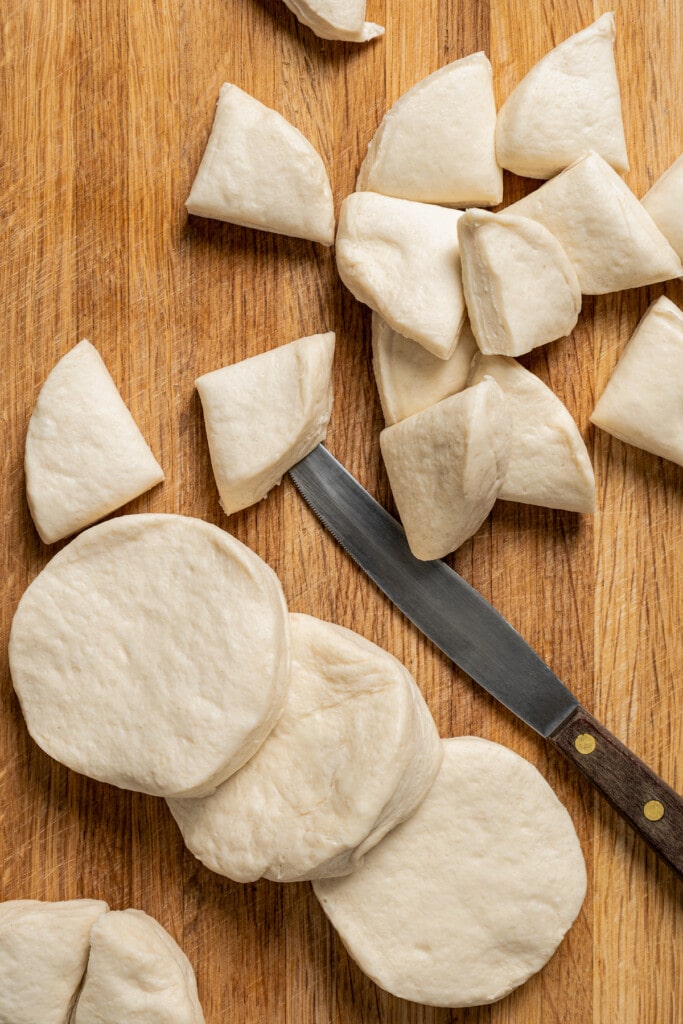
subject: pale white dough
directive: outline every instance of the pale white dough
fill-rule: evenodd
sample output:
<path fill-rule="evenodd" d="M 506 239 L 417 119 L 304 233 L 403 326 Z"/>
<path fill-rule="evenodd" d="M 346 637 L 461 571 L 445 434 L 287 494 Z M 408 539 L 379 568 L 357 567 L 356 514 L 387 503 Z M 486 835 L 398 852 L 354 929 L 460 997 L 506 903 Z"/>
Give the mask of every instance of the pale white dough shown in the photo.
<path fill-rule="evenodd" d="M 168 803 L 190 850 L 210 869 L 244 883 L 263 877 L 282 882 L 345 874 L 357 867 L 366 853 L 395 825 L 410 815 L 426 794 L 438 771 L 443 753 L 433 719 L 411 675 L 397 659 L 353 631 L 306 615 L 291 615 L 292 667 L 287 703 L 280 720 L 255 756 L 211 796 L 202 800 L 173 800 Z"/>
<path fill-rule="evenodd" d="M 650 215 L 661 232 L 667 239 L 681 260 L 683 260 L 683 155 L 681 155 L 662 175 L 642 199 L 642 204 Z"/>
<path fill-rule="evenodd" d="M 102 914 L 92 929 L 90 957 L 82 989 L 73 1016 L 72 1024 L 204 1024 L 204 1018 L 198 997 L 194 972 L 185 954 L 157 921 L 140 910 L 129 909 Z"/>
<path fill-rule="evenodd" d="M 162 796 L 206 795 L 249 759 L 262 743 L 284 706 L 289 669 L 289 624 L 282 588 L 273 571 L 251 550 L 224 531 L 200 520 L 175 515 L 128 515 L 94 527 L 80 535 L 53 558 L 25 591 L 12 623 L 9 652 L 12 677 L 32 738 L 51 756 L 77 771 L 116 786 Z"/>
<path fill-rule="evenodd" d="M 212 465 L 223 509 L 229 515 L 257 502 L 279 483 L 284 473 L 325 438 L 333 401 L 331 374 L 335 343 L 334 332 L 303 338 L 202 376 L 195 383 L 201 399 Z"/>
<path fill-rule="evenodd" d="M 81 899 L 61 902 L 45 902 L 34 900 L 17 900 L 0 903 L 0 1024 L 67 1024 L 72 1006 L 88 962 L 91 927 L 101 914 L 109 909 L 104 901 Z"/>
<path fill-rule="evenodd" d="M 284 0 L 285 4 L 296 16 L 300 22 L 313 30 L 315 34 L 324 39 L 357 42 L 365 42 L 384 34 L 384 27 L 365 20 L 366 0 Z"/>
<path fill-rule="evenodd" d="M 519 355 L 570 333 L 576 324 L 581 307 L 581 292 L 575 271 L 560 243 L 544 226 L 521 216 L 471 209 L 457 222 L 462 266 L 463 289 L 474 336 L 481 351 L 487 354 Z"/>
<path fill-rule="evenodd" d="M 376 312 L 372 314 L 372 338 L 373 368 L 386 425 L 389 426 L 423 410 L 449 396 L 463 390 L 466 384 L 472 358 L 477 350 L 477 345 L 468 323 L 465 323 L 453 354 L 446 360 L 436 357 L 416 342 L 406 338 L 394 331 Z"/>
<path fill-rule="evenodd" d="M 321 157 L 302 133 L 280 115 L 234 85 L 226 83 L 221 87 L 212 130 L 186 205 L 189 213 L 266 231 L 308 239 L 331 246 L 334 238 L 334 215 L 332 194 L 328 176 Z"/>
<path fill-rule="evenodd" d="M 95 348 L 85 338 L 58 362 L 43 384 L 29 423 L 25 449 L 25 473 L 28 504 L 39 535 L 45 543 L 52 544 L 95 522 L 162 481 L 164 474 L 121 397 L 104 363 Z"/>
<path fill-rule="evenodd" d="M 494 504 L 506 472 L 510 443 L 511 423 L 504 396 L 495 381 L 487 379 L 383 430 L 380 436 L 380 445 L 393 494 L 411 551 L 417 558 L 425 560 L 440 558 L 455 550 L 478 530 Z"/>
<path fill-rule="evenodd" d="M 387 835 L 352 876 L 314 881 L 315 894 L 353 959 L 380 987 L 404 999 L 435 1006 L 460 1007 L 490 1003 L 500 999 L 541 969 L 553 954 L 581 908 L 586 888 L 585 864 L 574 826 L 567 812 L 535 767 L 507 748 L 474 736 L 443 740 L 444 758 L 437 780 L 414 815 Z"/>
<path fill-rule="evenodd" d="M 544 56 L 526 75 L 504 103 L 498 115 L 496 130 L 496 152 L 500 165 L 519 175 L 540 179 L 550 178 L 591 149 L 596 151 L 620 173 L 629 169 L 614 56 L 615 22 L 614 13 L 605 13 L 585 29 L 569 37 Z"/>
<path fill-rule="evenodd" d="M 683 312 L 668 298 L 661 296 L 648 309 L 625 348 L 591 416 L 592 422 L 620 440 L 683 466 Z"/>
<path fill-rule="evenodd" d="M 574 267 L 583 294 L 602 294 L 646 285 L 678 277 L 683 271 L 680 260 L 645 209 L 615 171 L 597 153 L 588 153 L 558 175 L 524 198 L 506 208 L 506 213 L 530 218 L 544 225 L 561 243 Z"/>
<path fill-rule="evenodd" d="M 454 352 L 465 318 L 465 306 L 462 288 L 457 228 L 461 212 L 437 206 L 384 196 L 371 192 L 358 192 L 347 196 L 342 205 L 336 241 L 337 267 L 343 282 L 356 297 L 377 312 L 397 332 L 420 343 L 434 355 L 446 359 Z"/>
<path fill-rule="evenodd" d="M 512 430 L 508 466 L 498 495 L 499 499 L 587 513 L 595 512 L 595 479 L 588 452 L 574 419 L 559 398 L 536 376 L 515 360 L 506 356 L 477 354 L 474 358 L 469 383 L 476 384 L 488 376 L 495 380 L 505 396 L 512 421 Z"/>
<path fill-rule="evenodd" d="M 496 115 L 491 64 L 482 51 L 446 65 L 420 81 L 399 98 L 384 117 L 371 141 L 357 180 L 357 189 L 405 199 L 456 206 L 481 205 L 488 206 L 500 203 L 503 197 L 502 172 L 496 161 L 494 138 Z"/>

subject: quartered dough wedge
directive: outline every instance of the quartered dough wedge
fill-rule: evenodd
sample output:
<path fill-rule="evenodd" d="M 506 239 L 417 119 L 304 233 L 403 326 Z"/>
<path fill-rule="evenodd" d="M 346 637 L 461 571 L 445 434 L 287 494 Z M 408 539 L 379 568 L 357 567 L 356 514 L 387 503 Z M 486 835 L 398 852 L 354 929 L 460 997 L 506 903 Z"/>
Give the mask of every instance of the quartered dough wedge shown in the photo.
<path fill-rule="evenodd" d="M 413 812 L 432 784 L 441 762 L 442 750 L 433 719 L 409 671 L 390 654 L 350 630 L 304 615 L 291 615 L 292 669 L 287 705 L 279 721 L 256 755 L 210 797 L 203 800 L 172 800 L 169 805 L 190 850 L 210 869 L 245 883 L 263 877 L 283 882 L 343 874 L 357 867 L 365 854 L 393 827 Z"/>
<path fill-rule="evenodd" d="M 257 229 L 308 239 L 331 246 L 334 238 L 334 217 L 332 193 L 327 173 L 319 155 L 309 141 L 291 124 L 280 115 L 234 85 L 226 83 L 221 87 L 213 125 L 206 149 L 186 204 L 189 213 Z"/>
<path fill-rule="evenodd" d="M 398 334 L 377 313 L 372 314 L 372 338 L 373 368 L 386 425 L 390 426 L 437 403 L 443 399 L 464 389 L 470 369 L 472 358 L 477 350 L 477 345 L 468 323 L 465 323 L 454 353 L 446 360 L 434 356 L 419 344 Z"/>
<path fill-rule="evenodd" d="M 296 16 L 300 22 L 313 30 L 315 34 L 324 39 L 358 42 L 365 42 L 383 34 L 385 29 L 381 26 L 365 20 L 366 0 L 284 0 L 285 4 Z"/>
<path fill-rule="evenodd" d="M 508 466 L 498 495 L 501 499 L 584 513 L 595 512 L 595 483 L 593 470 L 587 450 L 574 419 L 559 398 L 537 377 L 512 358 L 497 355 L 489 356 L 478 354 L 473 359 L 470 385 L 489 377 L 496 381 L 505 396 L 512 423 L 512 430 Z"/>
<path fill-rule="evenodd" d="M 352 876 L 314 881 L 315 894 L 355 962 L 382 988 L 402 998 L 429 1005 L 459 1007 L 491 1003 L 520 985 L 547 963 L 580 910 L 586 887 L 586 870 L 578 839 L 569 815 L 538 771 L 513 751 L 475 736 L 443 740 L 444 759 L 435 783 L 414 815 L 387 835 Z"/>
<path fill-rule="evenodd" d="M 83 985 L 71 1024 L 204 1024 L 204 1018 L 198 998 L 194 972 L 185 954 L 158 922 L 140 910 L 131 909 L 103 914 L 92 928 L 90 957 Z"/>
<path fill-rule="evenodd" d="M 624 350 L 591 416 L 592 422 L 623 441 L 683 466 L 683 312 L 664 295 L 650 305 Z"/>
<path fill-rule="evenodd" d="M 683 260 L 683 155 L 681 155 L 663 174 L 642 199 L 642 204 L 661 232 L 667 239 L 681 260 Z"/>
<path fill-rule="evenodd" d="M 420 81 L 403 95 L 386 114 L 371 141 L 358 177 L 357 188 L 405 199 L 458 206 L 477 205 L 495 205 L 503 199 L 502 172 L 496 161 L 494 140 L 496 115 L 491 64 L 485 54 L 480 52 L 446 65 Z"/>
<path fill-rule="evenodd" d="M 348 195 L 342 205 L 336 241 L 337 267 L 343 282 L 356 297 L 377 312 L 397 332 L 421 344 L 434 355 L 446 359 L 454 352 L 465 318 L 465 306 L 462 288 L 457 230 L 457 223 L 462 213 L 442 207 L 382 196 L 371 191 Z"/>
<path fill-rule="evenodd" d="M 41 389 L 29 423 L 25 451 L 25 467 L 27 498 L 34 522 L 42 540 L 49 545 L 90 525 L 162 481 L 164 474 L 121 397 L 104 363 L 95 348 L 86 340 L 82 340 L 56 364 Z"/>
<path fill-rule="evenodd" d="M 581 293 L 575 271 L 557 239 L 542 225 L 521 216 L 472 209 L 467 211 L 458 224 L 464 295 L 474 336 L 481 351 L 487 354 L 519 355 L 570 333 L 576 324 L 581 307 Z"/>
<path fill-rule="evenodd" d="M 504 396 L 496 383 L 490 378 L 447 399 L 384 430 L 380 435 L 380 444 L 392 491 L 411 550 L 417 558 L 425 560 L 439 558 L 455 550 L 478 530 L 494 504 L 506 472 L 510 443 L 511 423 Z"/>
<path fill-rule="evenodd" d="M 646 285 L 678 277 L 683 271 L 680 260 L 645 209 L 614 170 L 597 153 L 589 153 L 579 159 L 556 177 L 506 209 L 506 213 L 530 218 L 544 225 L 561 243 L 574 267 L 583 294 L 602 294 Z"/>
<path fill-rule="evenodd" d="M 9 652 L 12 677 L 32 738 L 50 755 L 78 772 L 117 786 L 161 796 L 207 795 L 250 758 L 266 737 L 284 706 L 289 669 L 289 624 L 282 588 L 273 571 L 251 550 L 219 528 L 194 518 L 162 514 L 124 516 L 89 529 L 56 555 L 30 585 L 20 601 L 11 629 Z"/>
<path fill-rule="evenodd" d="M 71 1010 L 88 961 L 91 927 L 108 908 L 106 902 L 82 899 L 60 902 L 44 902 L 33 900 L 19 900 L 0 903 L 0 1024 L 68 1024 Z"/>
<path fill-rule="evenodd" d="M 280 481 L 284 473 L 325 438 L 333 401 L 331 374 L 336 336 L 331 332 L 307 337 L 209 373 L 197 379 L 195 383 L 201 399 L 212 464 L 223 509 L 229 515 L 258 502 Z"/>
<path fill-rule="evenodd" d="M 613 13 L 606 13 L 585 29 L 568 38 L 543 57 L 520 82 L 499 111 L 496 130 L 496 150 L 499 164 L 521 176 L 544 179 L 552 177 L 590 149 L 596 151 L 620 173 L 629 170 L 614 56 L 615 22 Z"/>

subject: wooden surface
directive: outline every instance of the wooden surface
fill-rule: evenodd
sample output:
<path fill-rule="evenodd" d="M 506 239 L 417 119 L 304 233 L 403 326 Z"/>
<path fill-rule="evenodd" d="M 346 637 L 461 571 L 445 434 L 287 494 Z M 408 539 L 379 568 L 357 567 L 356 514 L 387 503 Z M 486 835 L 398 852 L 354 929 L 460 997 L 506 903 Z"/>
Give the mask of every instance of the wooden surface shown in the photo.
<path fill-rule="evenodd" d="M 324 42 L 302 27 L 278 0 L 118 0 L 4 0 L 0 68 L 2 171 L 0 285 L 3 307 L 1 376 L 3 575 L 0 706 L 0 889 L 2 898 L 102 897 L 114 907 L 137 906 L 156 916 L 182 944 L 195 967 L 207 1024 L 446 1024 L 679 1024 L 683 1019 L 681 886 L 561 758 L 451 666 L 380 596 L 316 522 L 287 481 L 261 505 L 226 521 L 219 510 L 193 379 L 199 374 L 306 334 L 335 328 L 338 340 L 330 447 L 382 502 L 391 501 L 377 446 L 381 415 L 370 369 L 369 316 L 337 281 L 332 252 L 312 244 L 186 217 L 183 205 L 206 141 L 219 85 L 231 80 L 292 120 L 319 149 L 329 169 L 337 203 L 351 190 L 364 150 L 385 109 L 413 82 L 450 60 L 483 48 L 492 59 L 499 102 L 546 50 L 608 9 L 584 0 L 420 0 L 369 0 L 368 16 L 386 25 L 386 36 L 367 47 Z M 96 345 L 166 472 L 166 483 L 123 510 L 182 512 L 228 527 L 279 572 L 291 608 L 351 626 L 401 657 L 418 679 L 443 735 L 474 733 L 507 744 L 536 764 L 571 811 L 587 860 L 590 890 L 578 921 L 547 968 L 499 1005 L 466 1011 L 435 1010 L 404 1003 L 381 992 L 350 962 L 306 885 L 235 884 L 212 874 L 186 853 L 164 802 L 91 783 L 50 761 L 28 738 L 7 672 L 6 643 L 12 615 L 22 591 L 51 556 L 33 531 L 24 496 L 22 462 L 26 427 L 38 390 L 55 361 L 84 336 Z M 651 299 L 663 293 L 682 303 L 681 282 L 584 301 L 583 317 L 571 338 L 541 349 L 523 361 L 553 387 L 577 418 L 595 462 L 599 511 L 593 518 L 503 503 L 452 562 L 502 611 L 595 714 L 679 792 L 683 787 L 683 470 L 590 428 L 588 415 L 630 333 Z M 683 73 L 683 20 L 681 0 L 617 0 L 617 55 L 631 165 L 627 180 L 639 196 L 683 149 L 680 90 Z M 530 185 L 507 177 L 506 202 L 519 197 Z"/>

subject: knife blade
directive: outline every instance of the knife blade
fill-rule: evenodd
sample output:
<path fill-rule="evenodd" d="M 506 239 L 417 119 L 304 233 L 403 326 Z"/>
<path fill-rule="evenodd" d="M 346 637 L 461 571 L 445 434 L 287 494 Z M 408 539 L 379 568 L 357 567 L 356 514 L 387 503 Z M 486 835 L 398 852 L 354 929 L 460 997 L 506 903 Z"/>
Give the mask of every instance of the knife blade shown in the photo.
<path fill-rule="evenodd" d="M 401 526 L 321 444 L 312 452 L 288 471 L 297 489 L 336 540 L 400 610 L 457 665 L 498 700 L 560 750 L 567 757 L 670 867 L 683 879 L 683 799 L 589 713 L 513 627 L 483 597 L 443 561 L 419 561 L 411 553 Z"/>

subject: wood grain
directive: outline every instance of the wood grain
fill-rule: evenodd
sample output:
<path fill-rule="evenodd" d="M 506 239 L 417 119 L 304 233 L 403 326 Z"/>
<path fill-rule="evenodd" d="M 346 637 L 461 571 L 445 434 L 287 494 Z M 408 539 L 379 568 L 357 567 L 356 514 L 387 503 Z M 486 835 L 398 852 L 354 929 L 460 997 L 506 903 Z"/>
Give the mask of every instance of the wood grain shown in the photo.
<path fill-rule="evenodd" d="M 4 0 L 0 58 L 1 148 L 0 292 L 4 305 L 1 421 L 3 598 L 0 614 L 0 894 L 3 899 L 97 896 L 116 907 L 139 906 L 158 918 L 183 945 L 194 964 L 208 1024 L 513 1024 L 679 1024 L 683 1019 L 683 910 L 681 885 L 562 758 L 468 681 L 391 608 L 319 526 L 287 481 L 260 506 L 225 520 L 218 506 L 193 380 L 198 374 L 308 333 L 335 328 L 338 340 L 330 447 L 382 501 L 392 504 L 378 449 L 381 414 L 370 370 L 369 316 L 339 284 L 331 252 L 313 244 L 186 217 L 183 204 L 208 135 L 219 84 L 232 80 L 289 118 L 316 144 L 329 168 L 337 205 L 352 188 L 363 152 L 386 107 L 419 78 L 452 59 L 483 48 L 492 59 L 499 102 L 546 49 L 596 18 L 605 8 L 588 0 L 520 3 L 516 0 L 369 0 L 368 15 L 388 28 L 385 37 L 365 47 L 319 41 L 276 0 L 204 0 L 200 8 L 184 1 Z M 355 628 L 403 659 L 420 683 L 443 735 L 474 733 L 505 743 L 534 762 L 555 788 L 576 822 L 589 868 L 589 895 L 575 926 L 545 969 L 500 1004 L 461 1012 L 406 1004 L 378 990 L 349 960 L 306 885 L 237 885 L 208 872 L 186 852 L 163 802 L 97 785 L 51 762 L 28 738 L 10 682 L 5 651 L 12 615 L 24 588 L 51 556 L 34 533 L 24 497 L 22 464 L 25 429 L 40 386 L 55 361 L 85 335 L 96 345 L 166 472 L 166 482 L 122 511 L 182 511 L 230 528 L 279 572 L 291 607 Z M 683 786 L 683 630 L 683 475 L 680 468 L 622 444 L 589 426 L 589 414 L 636 322 L 654 296 L 664 293 L 682 303 L 681 282 L 586 301 L 573 337 L 535 352 L 524 360 L 565 400 L 587 438 L 596 469 L 599 511 L 593 518 L 503 503 L 452 563 L 506 615 L 597 717 L 679 792 Z M 681 4 L 656 0 L 617 0 L 617 51 L 631 166 L 627 181 L 640 196 L 683 149 L 679 88 L 683 69 Z M 507 175 L 506 202 L 532 187 Z"/>

